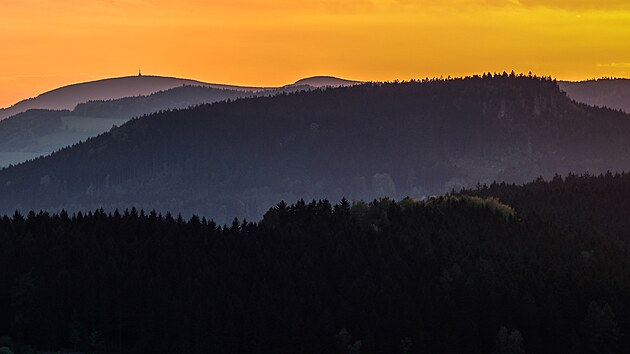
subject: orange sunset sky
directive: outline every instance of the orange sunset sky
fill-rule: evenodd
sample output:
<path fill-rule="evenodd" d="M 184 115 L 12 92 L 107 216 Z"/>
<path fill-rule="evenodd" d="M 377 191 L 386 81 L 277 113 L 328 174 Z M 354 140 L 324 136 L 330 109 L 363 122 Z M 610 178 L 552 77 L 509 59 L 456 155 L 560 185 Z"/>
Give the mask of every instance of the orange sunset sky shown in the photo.
<path fill-rule="evenodd" d="M 283 85 L 303 77 L 324 74 L 359 80 L 386 80 L 418 78 L 428 76 L 455 76 L 492 71 L 532 72 L 570 80 L 607 76 L 630 77 L 630 0 L 268 0 L 0 0 L 0 108 L 62 85 L 108 77 L 134 75 L 140 66 L 145 74 L 185 77 L 210 82 L 250 85 Z"/>

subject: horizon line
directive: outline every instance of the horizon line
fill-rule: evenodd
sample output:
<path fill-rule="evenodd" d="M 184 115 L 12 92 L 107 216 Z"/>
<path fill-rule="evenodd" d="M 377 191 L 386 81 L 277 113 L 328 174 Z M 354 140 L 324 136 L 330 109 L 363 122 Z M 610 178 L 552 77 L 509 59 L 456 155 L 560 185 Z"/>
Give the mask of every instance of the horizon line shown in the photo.
<path fill-rule="evenodd" d="M 279 86 L 272 86 L 252 85 L 233 83 L 221 83 L 202 81 L 198 79 L 181 77 L 166 75 L 146 74 L 139 71 L 138 74 L 132 75 L 105 77 L 87 81 L 75 82 L 63 85 L 40 93 L 34 96 L 22 99 L 8 106 L 0 107 L 0 111 L 9 109 L 22 102 L 35 99 L 45 94 L 53 92 L 61 89 L 84 84 L 93 83 L 110 80 L 133 78 L 159 78 L 183 80 L 194 82 L 204 85 L 213 85 L 252 89 L 269 89 L 280 88 L 292 85 L 304 80 L 318 78 L 329 78 L 360 83 L 398 83 L 439 80 L 462 79 L 480 77 L 488 75 L 497 76 L 505 74 L 509 75 L 513 74 L 519 77 L 528 77 L 547 78 L 558 82 L 579 83 L 590 82 L 604 80 L 630 80 L 630 77 L 610 76 L 593 77 L 576 80 L 566 80 L 560 79 L 552 75 L 538 75 L 530 71 L 529 73 L 511 71 L 504 71 L 500 72 L 490 71 L 479 73 L 454 76 L 448 75 L 418 77 L 414 78 L 406 79 L 374 80 L 363 80 L 349 79 L 327 74 L 315 75 L 303 77 L 291 83 Z"/>

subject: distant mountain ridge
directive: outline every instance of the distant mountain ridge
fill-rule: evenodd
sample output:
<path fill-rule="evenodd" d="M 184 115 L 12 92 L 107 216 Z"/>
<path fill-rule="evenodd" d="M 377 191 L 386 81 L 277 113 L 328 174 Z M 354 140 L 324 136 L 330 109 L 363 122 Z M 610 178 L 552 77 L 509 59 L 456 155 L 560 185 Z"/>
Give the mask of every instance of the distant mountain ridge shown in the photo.
<path fill-rule="evenodd" d="M 0 120 L 33 109 L 72 110 L 79 104 L 91 101 L 105 101 L 138 96 L 147 96 L 157 92 L 185 85 L 192 86 L 201 86 L 245 92 L 257 92 L 276 89 L 280 87 L 253 87 L 210 83 L 189 79 L 169 77 L 143 75 L 112 78 L 68 85 L 41 94 L 33 98 L 26 99 L 6 108 L 0 108 Z M 558 82 L 560 88 L 568 94 L 574 100 L 591 105 L 603 106 L 615 109 L 621 109 L 630 113 L 630 79 L 598 79 L 577 82 L 563 81 Z M 314 88 L 337 87 L 350 86 L 363 83 L 359 81 L 342 79 L 331 76 L 314 76 L 299 80 L 283 87 L 309 86 Z"/>
<path fill-rule="evenodd" d="M 146 95 L 184 85 L 193 86 L 200 86 L 249 92 L 259 91 L 264 88 L 234 86 L 230 85 L 207 83 L 194 80 L 169 77 L 141 75 L 106 79 L 69 85 L 52 90 L 33 98 L 21 101 L 10 107 L 0 110 L 0 120 L 25 111 L 31 109 L 72 110 L 79 103 L 96 100 L 107 100 Z"/>
<path fill-rule="evenodd" d="M 537 78 L 496 76 L 421 82 L 363 85 L 244 99 L 155 114 L 131 121 L 102 135 L 45 157 L 0 171 L 0 211 L 58 209 L 79 210 L 135 207 L 186 214 L 197 213 L 225 222 L 236 216 L 255 219 L 280 200 L 323 198 L 338 200 L 342 197 L 369 200 L 380 196 L 420 198 L 493 181 L 521 182 L 558 173 L 630 169 L 630 116 L 610 109 L 593 108 L 570 100 L 554 81 Z"/>
<path fill-rule="evenodd" d="M 35 97 L 21 101 L 7 108 L 0 108 L 0 120 L 4 119 L 31 109 L 72 110 L 79 104 L 91 101 L 104 101 L 139 96 L 144 96 L 181 86 L 199 86 L 243 92 L 257 92 L 276 89 L 280 87 L 251 87 L 223 84 L 208 83 L 195 80 L 170 77 L 140 75 L 124 77 L 111 78 L 69 85 L 46 92 Z M 314 88 L 333 86 L 348 86 L 359 82 L 324 76 L 301 79 L 293 84 L 286 86 L 309 86 Z"/>

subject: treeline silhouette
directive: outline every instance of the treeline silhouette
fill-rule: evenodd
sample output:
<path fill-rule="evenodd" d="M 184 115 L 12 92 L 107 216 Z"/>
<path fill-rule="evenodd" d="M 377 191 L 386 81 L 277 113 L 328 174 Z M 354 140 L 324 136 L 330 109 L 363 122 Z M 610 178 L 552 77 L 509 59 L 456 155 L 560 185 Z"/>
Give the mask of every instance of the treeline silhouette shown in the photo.
<path fill-rule="evenodd" d="M 285 94 L 217 103 L 184 110 L 167 111 L 133 120 L 98 137 L 62 150 L 51 156 L 0 171 L 0 211 L 11 213 L 15 210 L 92 210 L 102 207 L 109 211 L 134 206 L 149 210 L 176 211 L 186 215 L 210 215 L 224 223 L 236 215 L 256 220 L 279 200 L 320 199 L 339 200 L 343 198 L 369 200 L 383 196 L 421 198 L 493 181 L 524 182 L 540 176 L 550 177 L 557 173 L 630 169 L 630 118 L 616 110 L 594 108 L 571 101 L 551 79 L 505 73 L 461 78 L 431 79 L 399 83 L 370 83 L 352 87 Z"/>
<path fill-rule="evenodd" d="M 580 230 L 578 220 L 589 219 L 594 229 L 608 225 L 605 216 L 615 207 L 629 212 L 626 202 L 614 194 L 627 193 L 630 176 L 587 178 L 577 203 L 567 203 L 551 212 L 544 208 L 547 198 L 541 193 L 523 192 L 513 199 L 520 213 L 495 199 L 461 195 L 440 197 L 421 202 L 406 199 L 396 203 L 387 199 L 331 205 L 328 201 L 281 203 L 266 212 L 261 222 L 234 221 L 226 227 L 196 216 L 189 219 L 140 211 L 104 212 L 14 215 L 0 219 L 0 318 L 0 342 L 10 342 L 15 350 L 76 350 L 100 352 L 331 353 L 612 353 L 628 347 L 630 328 L 630 260 L 627 247 L 610 235 L 629 229 L 628 218 L 621 219 L 609 233 Z M 537 181 L 534 188 L 576 193 L 572 185 Z M 606 185 L 610 193 L 600 195 L 597 185 Z M 605 197 L 607 208 L 588 208 L 599 203 Z M 540 204 L 540 213 L 525 206 Z"/>

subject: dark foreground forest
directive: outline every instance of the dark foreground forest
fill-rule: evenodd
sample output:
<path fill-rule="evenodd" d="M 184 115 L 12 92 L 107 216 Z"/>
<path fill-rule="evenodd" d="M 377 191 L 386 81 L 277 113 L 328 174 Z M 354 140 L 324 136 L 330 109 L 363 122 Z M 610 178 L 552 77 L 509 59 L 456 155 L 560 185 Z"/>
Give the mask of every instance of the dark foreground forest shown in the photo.
<path fill-rule="evenodd" d="M 189 220 L 133 210 L 119 213 L 92 212 L 85 214 L 18 214 L 0 219 L 0 336 L 0 346 L 10 346 L 16 354 L 36 350 L 68 350 L 102 352 L 149 353 L 622 353 L 630 344 L 630 258 L 627 251 L 630 234 L 630 175 L 572 176 L 522 186 L 494 185 L 426 201 L 401 200 L 330 204 L 326 201 L 276 205 L 257 223 L 235 221 L 226 227 L 195 217 Z"/>

